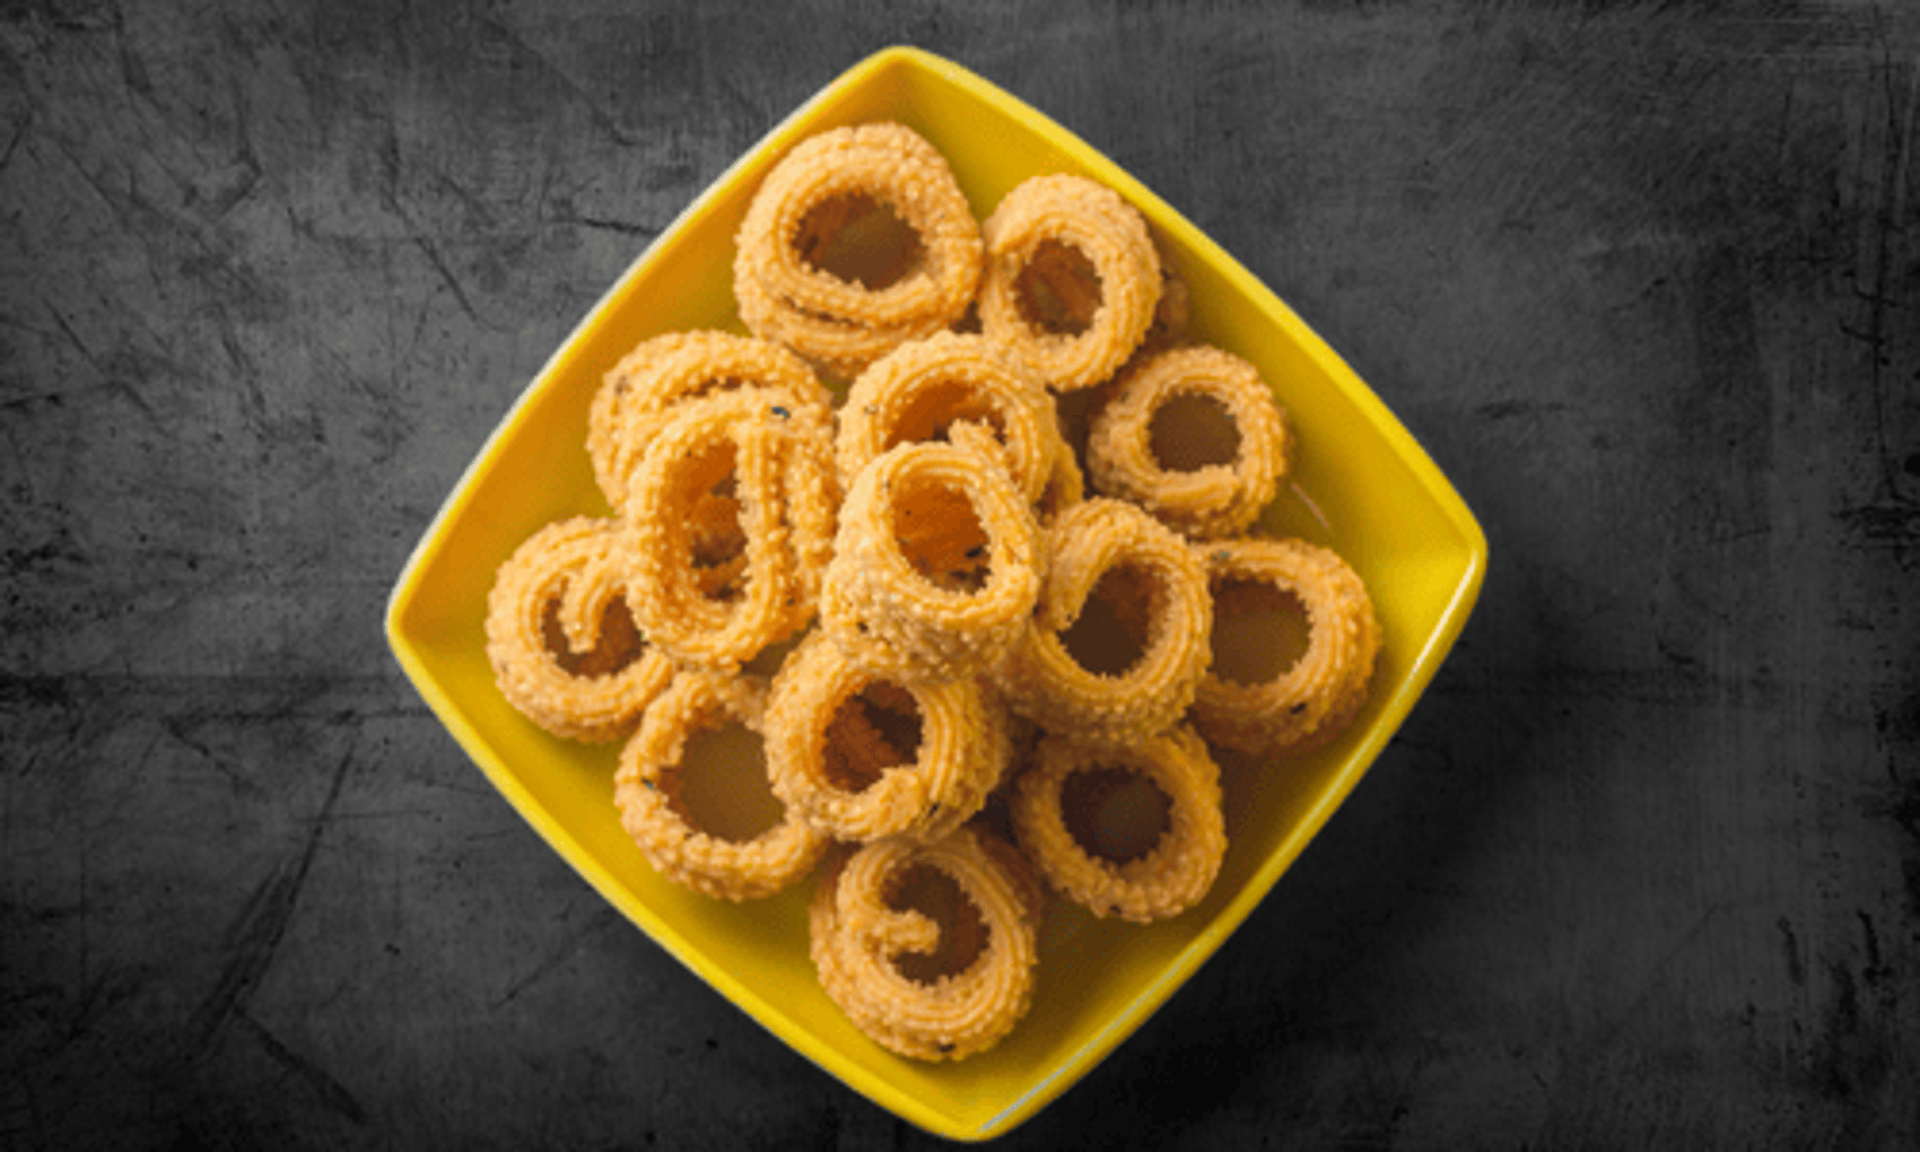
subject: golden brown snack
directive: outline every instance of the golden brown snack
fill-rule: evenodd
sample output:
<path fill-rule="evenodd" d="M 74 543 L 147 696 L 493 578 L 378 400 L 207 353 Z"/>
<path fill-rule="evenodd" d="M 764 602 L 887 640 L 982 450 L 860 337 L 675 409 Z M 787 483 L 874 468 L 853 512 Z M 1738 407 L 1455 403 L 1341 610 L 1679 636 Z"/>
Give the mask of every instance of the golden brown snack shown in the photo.
<path fill-rule="evenodd" d="M 1208 663 L 1212 610 L 1203 563 L 1179 536 L 1131 504 L 1098 497 L 1068 508 L 1044 533 L 1049 567 L 1035 611 L 1026 623 L 1018 644 L 994 677 L 1014 709 L 1053 733 L 1116 741 L 1151 735 L 1172 725 L 1189 707 Z M 1061 636 L 1078 620 L 1097 588 L 1126 591 L 1125 602 L 1114 607 L 1122 622 L 1144 620 L 1139 655 L 1124 669 L 1111 674 L 1090 670 L 1075 659 Z"/>
<path fill-rule="evenodd" d="M 631 607 L 650 640 L 685 665 L 732 668 L 804 628 L 813 615 L 832 542 L 837 487 L 826 441 L 815 425 L 784 415 L 762 390 L 741 388 L 675 404 L 629 474 L 624 541 Z M 701 555 L 701 542 L 712 539 L 711 504 L 718 490 L 734 503 L 743 567 L 716 589 L 710 571 L 715 558 Z"/>
<path fill-rule="evenodd" d="M 1218 770 L 1199 735 L 1183 724 L 1153 736 L 1119 743 L 1092 743 L 1051 736 L 1041 740 L 1033 766 L 1015 779 L 1011 809 L 1021 848 L 1053 889 L 1100 917 L 1115 916 L 1142 923 L 1183 913 L 1205 896 L 1217 875 L 1227 846 Z M 1151 847 L 1130 859 L 1115 861 L 1089 850 L 1070 829 L 1062 794 L 1074 774 L 1115 768 L 1146 777 L 1170 802 L 1166 829 Z"/>
<path fill-rule="evenodd" d="M 965 312 L 980 282 L 982 255 L 980 229 L 945 159 L 923 138 L 900 123 L 880 122 L 828 130 L 802 141 L 775 165 L 758 188 L 736 236 L 735 292 L 742 319 L 756 335 L 784 343 L 830 372 L 849 379 L 889 348 L 952 326 Z M 816 261 L 839 233 L 883 206 L 905 224 L 916 240 L 902 267 L 874 275 L 883 285 L 845 279 Z"/>
<path fill-rule="evenodd" d="M 1163 353 L 1129 372 L 1114 399 L 1091 420 L 1087 459 L 1095 488 L 1107 495 L 1134 501 L 1163 522 L 1196 540 L 1244 532 L 1273 498 L 1288 467 L 1288 427 L 1269 387 L 1250 362 L 1223 350 L 1206 346 L 1190 346 Z M 1170 466 L 1155 452 L 1155 420 L 1172 401 L 1197 396 L 1217 403 L 1233 424 L 1233 459 L 1185 470 Z"/>
<path fill-rule="evenodd" d="M 944 332 L 903 345 L 876 361 L 853 382 L 840 415 L 835 449 L 843 488 L 850 489 L 857 474 L 876 457 L 899 444 L 947 438 L 953 425 L 967 421 L 989 432 L 1015 484 L 1029 503 L 1039 503 L 1055 471 L 1064 445 L 1052 395 L 1026 365 L 1003 346 L 980 336 Z"/>
<path fill-rule="evenodd" d="M 859 667 L 820 632 L 804 638 L 775 677 L 766 711 L 766 743 L 770 782 L 778 796 L 809 823 L 840 840 L 863 842 L 891 836 L 924 841 L 942 838 L 977 813 L 1006 770 L 1012 749 L 1004 705 L 972 679 L 902 686 Z"/>
<path fill-rule="evenodd" d="M 487 653 L 503 696 L 518 710 L 555 736 L 602 743 L 630 732 L 645 707 L 666 685 L 672 674 L 671 660 L 645 642 L 634 626 L 618 555 L 618 521 L 584 515 L 548 524 L 524 541 L 499 569 L 489 595 L 486 623 Z"/>
<path fill-rule="evenodd" d="M 976 425 L 964 422 L 950 429 L 955 443 L 905 443 L 888 450 L 862 468 L 844 502 L 820 605 L 822 629 L 859 665 L 904 683 L 966 679 L 997 666 L 1016 642 L 1038 594 L 1044 567 L 1037 521 L 1008 474 L 995 441 Z"/>
<path fill-rule="evenodd" d="M 1093 386 L 1113 375 L 1141 343 L 1153 321 L 1163 288 L 1159 258 L 1143 216 L 1113 190 L 1083 177 L 1061 174 L 1029 178 L 1006 195 L 981 226 L 987 250 L 987 270 L 977 303 L 983 334 L 1011 345 L 1054 390 L 1067 391 Z M 1033 304 L 1033 272 L 1061 262 L 1067 249 L 1085 259 L 1097 281 L 1098 301 L 1061 301 L 1058 318 Z M 1078 283 L 1077 276 L 1048 274 L 1044 283 L 1059 293 Z M 1090 313 L 1084 326 L 1074 321 Z"/>
<path fill-rule="evenodd" d="M 823 856 L 831 841 L 789 810 L 780 821 L 751 840 L 737 841 L 719 837 L 696 825 L 680 798 L 681 770 L 689 739 L 699 732 L 735 722 L 754 732 L 760 732 L 765 687 L 748 678 L 706 672 L 682 671 L 646 711 L 638 730 L 623 749 L 615 779 L 615 799 L 622 825 L 652 866 L 665 878 L 713 897 L 739 901 L 773 894 L 802 877 Z"/>
<path fill-rule="evenodd" d="M 1242 539 L 1193 545 L 1195 553 L 1204 558 L 1217 601 L 1216 627 L 1231 627 L 1240 598 L 1264 589 L 1296 599 L 1306 618 L 1307 650 L 1275 679 L 1246 685 L 1211 673 L 1202 681 L 1190 715 L 1195 727 L 1211 742 L 1238 750 L 1292 755 L 1318 748 L 1344 731 L 1366 701 L 1381 639 L 1372 603 L 1361 578 L 1335 552 L 1297 539 Z"/>
<path fill-rule="evenodd" d="M 1036 890 L 1019 853 L 988 847 L 984 833 L 964 827 L 932 845 L 891 839 L 870 844 L 829 865 L 810 906 L 810 952 L 825 993 L 872 1039 L 900 1055 L 928 1061 L 957 1060 L 991 1048 L 1011 1030 L 1031 1006 L 1037 963 Z M 903 888 L 929 869 L 957 884 L 960 899 L 944 930 L 940 920 L 900 901 Z M 914 961 L 940 952 L 960 953 L 965 963 L 956 971 L 918 979 Z"/>
<path fill-rule="evenodd" d="M 771 342 L 715 330 L 665 333 L 642 341 L 605 374 L 590 406 L 587 445 L 597 484 L 615 509 L 625 506 L 627 476 L 674 406 L 684 401 L 730 389 L 753 388 L 768 390 L 768 405 L 786 411 L 791 419 L 816 426 L 822 435 L 832 437 L 832 397 L 808 365 L 792 351 Z"/>

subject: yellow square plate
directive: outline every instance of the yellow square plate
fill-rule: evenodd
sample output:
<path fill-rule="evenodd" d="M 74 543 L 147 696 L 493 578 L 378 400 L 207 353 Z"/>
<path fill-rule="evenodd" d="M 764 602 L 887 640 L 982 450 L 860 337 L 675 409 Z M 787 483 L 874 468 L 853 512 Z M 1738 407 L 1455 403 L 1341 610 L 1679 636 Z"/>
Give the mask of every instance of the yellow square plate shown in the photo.
<path fill-rule="evenodd" d="M 1354 787 L 1434 675 L 1472 609 L 1486 568 L 1486 540 L 1466 506 L 1417 443 L 1353 372 L 1265 286 L 1152 192 L 1045 116 L 963 69 L 920 50 L 894 48 L 860 62 L 790 116 L 712 185 L 640 256 L 546 364 L 481 450 L 417 547 L 392 594 L 385 627 L 397 660 L 446 727 L 503 795 L 582 876 L 653 939 L 780 1038 L 874 1102 L 935 1133 L 969 1141 L 1005 1134 L 1075 1083 L 1146 1020 L 1244 920 Z M 1043 931 L 1037 996 L 1030 1014 L 998 1048 L 956 1064 L 928 1065 L 895 1057 L 860 1034 L 821 992 L 808 959 L 805 907 L 812 881 L 765 901 L 740 906 L 695 895 L 655 875 L 618 825 L 610 783 L 618 745 L 586 746 L 551 738 L 518 715 L 497 692 L 484 650 L 484 606 L 495 569 L 536 528 L 563 515 L 609 512 L 594 484 L 584 444 L 588 403 L 604 372 L 640 339 L 668 330 L 739 326 L 730 288 L 731 239 L 761 176 L 796 141 L 829 127 L 894 118 L 919 131 L 947 156 L 979 218 L 1024 177 L 1055 171 L 1081 173 L 1116 189 L 1146 214 L 1191 292 L 1192 335 L 1249 358 L 1271 383 L 1299 435 L 1290 484 L 1263 524 L 1334 547 L 1367 581 L 1383 628 L 1384 643 L 1371 703 L 1341 740 L 1315 755 L 1277 767 L 1223 759 L 1230 848 L 1214 890 L 1199 908 L 1151 927 L 1097 920 L 1055 900 Z"/>

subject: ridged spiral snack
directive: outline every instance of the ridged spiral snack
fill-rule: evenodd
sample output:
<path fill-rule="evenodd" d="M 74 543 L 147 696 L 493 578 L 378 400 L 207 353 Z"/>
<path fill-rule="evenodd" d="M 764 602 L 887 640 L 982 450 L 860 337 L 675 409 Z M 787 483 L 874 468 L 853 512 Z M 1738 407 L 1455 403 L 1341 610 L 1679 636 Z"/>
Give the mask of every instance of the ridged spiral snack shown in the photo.
<path fill-rule="evenodd" d="M 988 264 L 977 307 L 984 335 L 1010 345 L 1056 391 L 1070 391 L 1090 387 L 1107 379 L 1136 351 L 1153 322 L 1163 288 L 1159 256 L 1143 216 L 1112 189 L 1085 177 L 1059 174 L 1029 178 L 1007 193 L 982 225 Z M 1049 245 L 1069 247 L 1084 255 L 1098 279 L 1098 301 L 1082 331 L 1057 332 L 1033 318 L 1023 296 L 1023 276 Z"/>
<path fill-rule="evenodd" d="M 619 558 L 620 523 L 603 517 L 580 516 L 549 523 L 524 540 L 494 574 L 485 624 L 487 654 L 502 694 L 518 711 L 556 736 L 588 742 L 610 741 L 630 731 L 649 702 L 665 687 L 673 672 L 671 660 L 634 631 L 626 598 L 627 584 Z"/>
<path fill-rule="evenodd" d="M 944 157 L 912 129 L 896 122 L 876 122 L 823 131 L 800 142 L 772 168 L 757 189 L 735 238 L 734 289 L 742 320 L 757 335 L 783 343 L 832 374 L 848 379 L 892 348 L 952 326 L 965 312 L 979 284 L 983 249 L 980 228 Z M 860 197 L 889 209 L 916 233 L 919 252 L 903 276 L 881 288 L 845 280 L 812 262 L 804 247 L 812 214 L 844 205 L 848 197 Z"/>
<path fill-rule="evenodd" d="M 1194 726 L 1213 743 L 1243 751 L 1295 755 L 1320 747 L 1346 729 L 1366 701 L 1380 646 L 1380 631 L 1370 597 L 1361 579 L 1337 553 L 1300 539 L 1221 540 L 1193 547 L 1206 564 L 1218 604 L 1215 626 L 1229 626 L 1236 613 L 1234 585 L 1259 586 L 1296 598 L 1307 623 L 1307 650 L 1277 677 L 1262 683 L 1241 684 L 1211 672 L 1202 680 L 1191 711 Z"/>
<path fill-rule="evenodd" d="M 820 631 L 802 640 L 774 678 L 766 710 L 765 743 L 772 789 L 802 818 L 840 841 L 863 842 L 892 837 L 923 841 L 942 838 L 977 813 L 1008 768 L 1012 747 L 1004 705 L 972 677 L 924 684 L 899 684 L 860 667 Z M 909 748 L 887 738 L 867 714 L 864 699 L 875 688 L 887 691 L 880 702 L 918 731 Z"/>
<path fill-rule="evenodd" d="M 810 953 L 825 993 L 871 1038 L 900 1055 L 928 1061 L 957 1060 L 993 1047 L 1024 1017 L 1031 1005 L 1036 976 L 1038 896 L 1024 860 L 1015 851 L 995 849 L 986 834 L 965 827 L 930 845 L 895 839 L 868 844 L 828 867 L 809 909 Z M 904 879 L 917 868 L 932 868 L 951 878 L 986 929 L 977 955 L 963 970 L 923 982 L 903 971 L 902 956 L 932 953 L 941 943 L 941 923 L 918 910 L 894 907 L 890 901 Z"/>
<path fill-rule="evenodd" d="M 806 362 L 790 350 L 772 342 L 715 330 L 664 333 L 641 341 L 607 372 L 596 390 L 589 411 L 587 447 L 597 483 L 610 505 L 619 510 L 625 505 L 630 468 L 658 434 L 673 409 L 682 402 L 733 389 L 763 389 L 769 408 L 780 407 L 794 420 L 832 437 L 832 397 Z"/>
<path fill-rule="evenodd" d="M 1116 743 L 1082 741 L 1052 736 L 1041 739 L 1033 766 L 1016 779 L 1011 805 L 1012 818 L 1022 847 L 1049 886 L 1100 917 L 1115 916 L 1140 923 L 1167 918 L 1187 910 L 1205 896 L 1217 876 L 1227 846 L 1218 769 L 1199 735 L 1183 724 L 1149 737 Z M 1170 800 L 1167 829 L 1143 855 L 1117 863 L 1097 855 L 1075 837 L 1063 808 L 1063 791 L 1073 773 L 1113 768 L 1144 776 Z"/>
<path fill-rule="evenodd" d="M 623 748 L 613 784 L 621 823 L 650 864 L 665 878 L 713 897 L 737 901 L 770 896 L 808 874 L 829 847 L 831 839 L 789 810 L 770 828 L 744 843 L 714 835 L 700 826 L 680 801 L 679 792 L 688 741 L 699 732 L 735 722 L 754 732 L 761 731 L 765 686 L 750 678 L 710 672 L 681 672 L 647 709 L 637 731 Z"/>
<path fill-rule="evenodd" d="M 837 487 L 827 445 L 819 429 L 791 415 L 756 388 L 715 393 L 674 405 L 628 476 L 624 540 L 630 599 L 637 621 L 652 642 L 684 664 L 719 668 L 734 667 L 804 628 L 815 612 L 821 582 L 832 547 Z M 699 514 L 717 490 L 731 489 L 745 565 L 721 596 L 712 595 L 697 554 Z"/>
<path fill-rule="evenodd" d="M 994 675 L 1012 707 L 1050 732 L 1111 741 L 1150 736 L 1174 724 L 1190 706 L 1211 656 L 1212 607 L 1203 564 L 1183 539 L 1134 505 L 1098 497 L 1067 509 L 1045 532 L 1047 571 L 1037 604 L 1011 654 Z M 1061 635 L 1076 621 L 1109 572 L 1125 572 L 1138 596 L 1138 607 L 1120 614 L 1142 620 L 1141 655 L 1117 675 L 1095 672 L 1079 664 Z"/>
<path fill-rule="evenodd" d="M 1127 373 L 1114 399 L 1091 420 L 1088 443 L 1088 463 L 1094 488 L 1107 495 L 1133 501 L 1170 526 L 1196 539 L 1232 536 L 1247 530 L 1275 495 L 1287 469 L 1289 440 L 1286 423 L 1269 387 L 1251 363 L 1219 348 L 1197 345 L 1166 351 Z M 1154 418 L 1173 400 L 1190 396 L 1216 401 L 1233 423 L 1236 439 L 1233 460 L 1185 471 L 1168 467 L 1154 454 Z"/>
<path fill-rule="evenodd" d="M 821 602 L 821 627 L 853 660 L 869 670 L 910 683 L 962 679 L 994 670 L 1018 641 L 1041 586 L 1044 564 L 1037 519 L 1008 473 L 995 441 L 977 426 L 964 423 L 952 429 L 956 442 L 919 442 L 899 444 L 863 466 L 841 507 L 837 535 Z"/>

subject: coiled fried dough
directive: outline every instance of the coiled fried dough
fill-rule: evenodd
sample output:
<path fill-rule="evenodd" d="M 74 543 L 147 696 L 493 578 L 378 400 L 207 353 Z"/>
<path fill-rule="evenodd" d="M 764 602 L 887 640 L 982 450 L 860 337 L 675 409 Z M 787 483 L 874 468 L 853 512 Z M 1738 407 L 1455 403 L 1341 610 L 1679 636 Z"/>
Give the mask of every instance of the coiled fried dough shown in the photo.
<path fill-rule="evenodd" d="M 735 293 L 743 321 L 757 335 L 786 344 L 830 373 L 848 379 L 892 347 L 953 325 L 964 314 L 979 284 L 982 260 L 980 229 L 945 159 L 923 137 L 898 122 L 878 122 L 830 130 L 805 139 L 777 163 L 758 188 L 736 236 Z M 893 211 L 916 235 L 919 247 L 903 275 L 879 288 L 845 280 L 810 260 L 808 227 L 820 211 L 845 213 L 849 198 L 862 198 Z"/>
<path fill-rule="evenodd" d="M 651 641 L 683 664 L 731 668 L 802 629 L 812 618 L 832 544 L 837 485 L 824 435 L 809 423 L 783 415 L 761 390 L 742 388 L 676 404 L 631 471 L 627 487 L 624 546 L 634 616 Z M 700 520 L 715 491 L 731 487 L 745 564 L 716 594 L 698 555 L 698 543 L 712 533 Z"/>
<path fill-rule="evenodd" d="M 819 631 L 804 638 L 774 677 L 766 712 L 766 743 L 770 780 L 776 794 L 811 824 L 839 840 L 864 842 L 890 836 L 926 841 L 943 837 L 977 813 L 1008 767 L 1012 741 L 1003 703 L 972 678 L 904 686 L 861 668 Z M 870 708 L 891 712 L 892 727 L 918 730 L 890 737 L 879 729 Z"/>
<path fill-rule="evenodd" d="M 1089 432 L 1088 459 L 1093 485 L 1104 494 L 1134 501 L 1165 523 L 1195 539 L 1230 536 L 1247 530 L 1274 496 L 1287 468 L 1288 430 L 1270 389 L 1250 362 L 1216 347 L 1192 346 L 1163 353 L 1128 373 L 1115 398 L 1094 417 Z M 1154 419 L 1170 401 L 1187 396 L 1203 397 L 1218 403 L 1232 420 L 1237 440 L 1232 461 L 1182 471 L 1164 465 L 1153 450 Z"/>
<path fill-rule="evenodd" d="M 945 438 L 956 423 L 969 422 L 990 432 L 1016 486 L 1029 504 L 1040 502 L 1065 447 L 1052 395 L 1026 365 L 1002 346 L 981 336 L 945 332 L 903 345 L 874 363 L 853 382 L 840 413 L 836 450 L 842 484 L 848 489 L 866 464 L 897 444 Z"/>
<path fill-rule="evenodd" d="M 1236 611 L 1235 585 L 1266 585 L 1270 590 L 1295 597 L 1306 615 L 1307 650 L 1276 678 L 1262 683 L 1242 684 L 1211 673 L 1202 680 L 1191 714 L 1195 727 L 1211 742 L 1238 750 L 1293 755 L 1322 746 L 1346 729 L 1367 699 L 1381 639 L 1372 603 L 1360 576 L 1335 552 L 1298 539 L 1241 539 L 1193 546 L 1205 560 L 1217 601 L 1216 627 L 1231 627 Z"/>
<path fill-rule="evenodd" d="M 869 844 L 828 867 L 809 907 L 810 952 L 824 990 L 858 1027 L 883 1046 L 903 1056 L 929 1061 L 956 1060 L 993 1047 L 1015 1026 L 1031 1006 L 1036 973 L 1038 904 L 1036 889 L 1019 854 L 990 848 L 986 834 L 964 827 L 930 845 L 890 839 Z M 984 939 L 965 941 L 977 945 L 977 953 L 962 970 L 920 981 L 903 970 L 909 957 L 933 953 L 942 943 L 942 923 L 921 911 L 893 905 L 900 888 L 918 869 L 935 869 L 957 884 L 964 904 L 984 928 Z M 954 931 L 967 932 L 958 916 Z"/>
<path fill-rule="evenodd" d="M 1050 732 L 1115 741 L 1151 735 L 1173 724 L 1191 704 L 1211 655 L 1212 606 L 1202 562 L 1179 536 L 1130 503 L 1097 497 L 1067 509 L 1045 532 L 1048 572 L 1036 607 L 1011 655 L 995 675 L 1011 706 Z M 1081 614 L 1103 577 L 1112 572 L 1127 576 L 1121 583 L 1137 591 L 1139 607 L 1122 606 L 1122 620 L 1141 618 L 1141 654 L 1129 667 L 1111 676 L 1084 668 L 1069 651 L 1061 636 Z"/>
<path fill-rule="evenodd" d="M 623 826 L 652 866 L 665 878 L 713 897 L 739 901 L 772 895 L 806 874 L 826 851 L 831 841 L 788 809 L 778 823 L 749 841 L 734 841 L 713 835 L 698 826 L 680 801 L 681 768 L 689 739 L 699 732 L 733 722 L 760 733 L 765 688 L 751 679 L 703 671 L 682 671 L 646 711 L 638 729 L 623 749 L 615 779 L 615 800 Z"/>
<path fill-rule="evenodd" d="M 1208 892 L 1219 870 L 1227 845 L 1218 770 L 1200 737 L 1189 727 L 1179 725 L 1153 736 L 1119 743 L 1085 742 L 1050 736 L 1041 741 L 1032 767 L 1015 779 L 1011 810 L 1021 847 L 1052 888 L 1100 917 L 1116 916 L 1141 923 L 1174 916 L 1193 906 Z M 1074 773 L 1115 767 L 1148 778 L 1170 801 L 1167 829 L 1145 854 L 1118 863 L 1089 851 L 1070 831 L 1062 801 L 1064 784 Z"/>
<path fill-rule="evenodd" d="M 1059 174 L 1031 178 L 1007 193 L 981 226 L 987 252 L 987 269 L 977 304 L 983 334 L 1011 345 L 1054 390 L 1067 391 L 1090 387 L 1110 377 L 1139 346 L 1153 321 L 1163 288 L 1159 258 L 1143 216 L 1112 189 L 1083 177 Z M 1098 299 L 1082 331 L 1056 331 L 1030 314 L 1023 281 L 1028 268 L 1063 246 L 1083 254 L 1098 279 Z"/>
<path fill-rule="evenodd" d="M 673 673 L 670 659 L 635 632 L 618 555 L 619 524 L 611 519 L 581 516 L 547 524 L 523 542 L 497 572 L 488 598 L 487 653 L 503 696 L 519 711 L 555 736 L 601 743 L 629 732 L 648 703 L 664 688 Z"/>
<path fill-rule="evenodd" d="M 1044 567 L 1034 512 L 1013 485 L 995 441 L 976 425 L 961 423 L 952 430 L 958 443 L 905 443 L 888 450 L 862 468 L 844 502 L 821 602 L 821 627 L 857 664 L 905 683 L 963 679 L 994 668 L 1017 641 L 1039 589 Z"/>
<path fill-rule="evenodd" d="M 668 333 L 643 340 L 606 373 L 590 407 L 587 446 L 597 483 L 611 506 L 621 508 L 627 500 L 626 482 L 632 466 L 658 433 L 671 409 L 681 402 L 717 392 L 745 388 L 764 389 L 769 407 L 781 407 L 793 420 L 816 427 L 821 435 L 832 437 L 832 397 L 806 362 L 789 350 L 771 342 L 715 330 Z"/>

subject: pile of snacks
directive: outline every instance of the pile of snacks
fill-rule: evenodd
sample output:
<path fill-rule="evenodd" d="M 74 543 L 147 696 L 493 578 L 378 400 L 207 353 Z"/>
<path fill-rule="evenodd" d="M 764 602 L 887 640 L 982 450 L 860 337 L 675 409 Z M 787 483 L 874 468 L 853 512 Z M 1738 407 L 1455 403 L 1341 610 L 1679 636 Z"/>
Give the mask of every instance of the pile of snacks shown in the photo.
<path fill-rule="evenodd" d="M 736 236 L 735 297 L 749 334 L 677 332 L 644 340 L 607 373 L 591 405 L 585 448 L 614 517 L 574 517 L 540 529 L 500 568 L 488 603 L 487 650 L 505 699 L 556 737 L 625 742 L 614 783 L 621 824 L 659 875 L 718 899 L 755 900 L 820 872 L 810 910 L 810 952 L 825 993 L 878 1044 L 920 1060 L 957 1059 L 997 1044 L 1033 1003 L 1038 927 L 1051 892 L 1097 915 L 1144 922 L 1183 914 L 1207 895 L 1226 852 L 1222 783 L 1209 744 L 1279 757 L 1317 748 L 1346 728 L 1366 700 L 1380 639 L 1368 593 L 1351 568 L 1327 548 L 1251 534 L 1286 475 L 1292 435 L 1266 381 L 1241 357 L 1184 339 L 1185 289 L 1165 268 L 1143 216 L 1111 189 L 1073 174 L 1024 181 L 978 222 L 938 150 L 902 124 L 877 123 L 819 133 L 794 147 L 766 176 Z M 705 828 L 686 792 L 690 743 L 728 725 L 756 735 L 778 815 L 755 836 Z M 1275 676 L 1249 684 L 1214 671 L 1215 634 L 1243 612 L 1291 600 L 1301 610 L 1306 650 Z M 1165 459 L 1155 428 L 1165 409 L 1193 397 L 1212 403 L 1232 421 L 1231 458 L 1190 467 Z M 1086 829 L 1115 778 L 1141 784 L 1166 806 L 1146 843 L 1122 852 Z M 1089 659 L 1075 638 L 1095 604 L 1127 646 L 1124 659 Z M 1065 431 L 1055 395 L 1086 389 L 1088 432 L 1079 453 Z M 905 238 L 851 272 L 841 261 L 878 222 Z"/>

